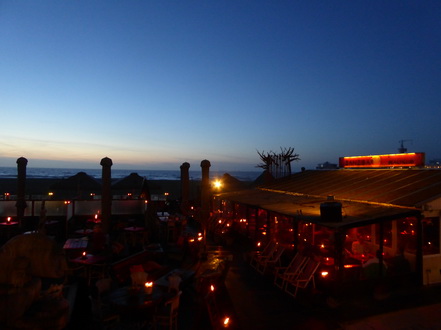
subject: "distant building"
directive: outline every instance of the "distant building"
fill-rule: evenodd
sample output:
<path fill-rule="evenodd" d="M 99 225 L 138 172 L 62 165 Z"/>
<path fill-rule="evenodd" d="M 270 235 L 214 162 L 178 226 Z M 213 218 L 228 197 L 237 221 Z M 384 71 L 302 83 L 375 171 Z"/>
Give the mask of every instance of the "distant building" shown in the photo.
<path fill-rule="evenodd" d="M 325 163 L 318 164 L 316 168 L 316 169 L 321 170 L 321 169 L 325 170 L 326 168 L 326 170 L 331 169 L 338 169 L 338 165 L 336 164 L 331 163 L 327 162 L 323 162 Z"/>
<path fill-rule="evenodd" d="M 434 159 L 430 160 L 426 167 L 431 168 L 441 168 L 441 159 Z"/>

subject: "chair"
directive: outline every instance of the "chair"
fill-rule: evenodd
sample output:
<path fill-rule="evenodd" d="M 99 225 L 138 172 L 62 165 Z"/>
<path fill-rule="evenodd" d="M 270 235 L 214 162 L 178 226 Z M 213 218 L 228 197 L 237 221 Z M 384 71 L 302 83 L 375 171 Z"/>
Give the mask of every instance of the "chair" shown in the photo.
<path fill-rule="evenodd" d="M 166 301 L 163 307 L 160 311 L 156 311 L 153 316 L 153 323 L 154 329 L 161 329 L 178 330 L 178 314 L 180 298 L 182 291 L 180 291 L 174 296 Z"/>
<path fill-rule="evenodd" d="M 178 274 L 174 273 L 168 277 L 169 287 L 168 285 L 168 289 L 169 293 L 171 291 L 179 292 L 180 291 L 180 287 L 182 280 L 182 279 Z"/>
<path fill-rule="evenodd" d="M 93 281 L 94 280 L 105 279 L 108 274 L 108 265 L 106 264 L 96 263 L 98 264 L 92 264 L 88 266 L 87 275 L 88 285 L 89 283 L 90 286 Z"/>
<path fill-rule="evenodd" d="M 270 266 L 280 265 L 280 260 L 282 255 L 285 250 L 285 248 L 280 246 L 278 246 L 274 254 L 271 256 L 267 258 L 262 258 L 258 263 L 256 269 L 259 273 L 264 274 L 267 268 Z"/>
<path fill-rule="evenodd" d="M 284 267 L 275 267 L 274 278 L 274 284 L 281 289 L 283 289 L 286 283 L 287 279 L 295 277 L 300 273 L 307 262 L 308 258 L 300 253 L 296 253 L 288 265 Z"/>
<path fill-rule="evenodd" d="M 117 329 L 120 321 L 120 316 L 112 307 L 110 303 L 106 298 L 106 296 L 110 291 L 112 287 L 112 278 L 103 278 L 96 281 L 95 285 L 96 293 L 91 296 L 92 309 L 94 315 L 100 322 L 103 326 L 103 329 Z"/>
<path fill-rule="evenodd" d="M 264 248 L 260 253 L 258 251 L 251 257 L 250 264 L 253 268 L 257 268 L 259 264 L 259 262 L 272 256 L 275 252 L 277 248 L 277 242 L 273 240 L 271 240 Z"/>
<path fill-rule="evenodd" d="M 311 258 L 309 258 L 306 264 L 301 272 L 296 276 L 287 279 L 285 288 L 285 292 L 295 297 L 296 297 L 299 288 L 306 289 L 311 280 L 315 289 L 315 284 L 314 275 L 320 264 L 321 263 Z M 292 290 L 293 286 L 295 289 L 294 291 Z"/>

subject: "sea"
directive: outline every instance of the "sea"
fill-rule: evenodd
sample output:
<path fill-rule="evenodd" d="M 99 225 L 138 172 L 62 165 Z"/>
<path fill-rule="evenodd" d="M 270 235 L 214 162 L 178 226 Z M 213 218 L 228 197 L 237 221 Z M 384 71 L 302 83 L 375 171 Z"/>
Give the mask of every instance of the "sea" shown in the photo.
<path fill-rule="evenodd" d="M 97 179 L 100 179 L 102 175 L 102 169 L 91 169 L 69 168 L 38 168 L 26 167 L 26 178 L 57 179 L 61 179 L 73 176 L 80 172 L 84 172 Z M 137 170 L 111 169 L 111 173 L 112 179 L 124 178 L 132 173 L 136 173 L 142 177 L 145 177 L 149 180 L 180 180 L 180 170 Z M 210 171 L 209 173 L 211 179 L 220 178 L 226 173 L 241 181 L 255 181 L 261 174 L 261 172 L 255 171 Z M 5 178 L 17 178 L 17 167 L 0 167 L 0 179 Z M 190 180 L 201 180 L 202 175 L 201 171 L 191 171 L 190 169 L 189 174 Z"/>

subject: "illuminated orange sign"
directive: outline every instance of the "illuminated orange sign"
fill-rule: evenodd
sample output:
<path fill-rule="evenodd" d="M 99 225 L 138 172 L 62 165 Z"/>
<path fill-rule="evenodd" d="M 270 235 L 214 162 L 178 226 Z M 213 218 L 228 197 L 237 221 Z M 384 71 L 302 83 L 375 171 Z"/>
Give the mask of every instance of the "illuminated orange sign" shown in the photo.
<path fill-rule="evenodd" d="M 425 153 L 401 153 L 397 154 L 374 155 L 364 156 L 342 157 L 339 158 L 339 168 L 378 168 L 411 167 L 419 167 L 425 165 Z"/>

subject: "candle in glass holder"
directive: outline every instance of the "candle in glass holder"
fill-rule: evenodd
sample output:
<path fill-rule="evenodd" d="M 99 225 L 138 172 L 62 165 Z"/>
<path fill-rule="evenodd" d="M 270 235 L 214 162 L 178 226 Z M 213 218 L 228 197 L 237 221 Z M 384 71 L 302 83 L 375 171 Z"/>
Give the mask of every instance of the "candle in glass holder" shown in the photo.
<path fill-rule="evenodd" d="M 145 282 L 145 284 L 144 289 L 146 294 L 152 294 L 153 284 L 153 282 Z"/>
<path fill-rule="evenodd" d="M 82 254 L 81 260 L 82 259 L 87 259 L 87 255 L 85 250 Z"/>
<path fill-rule="evenodd" d="M 10 223 L 11 221 L 11 217 L 7 217 L 7 223 Z"/>

